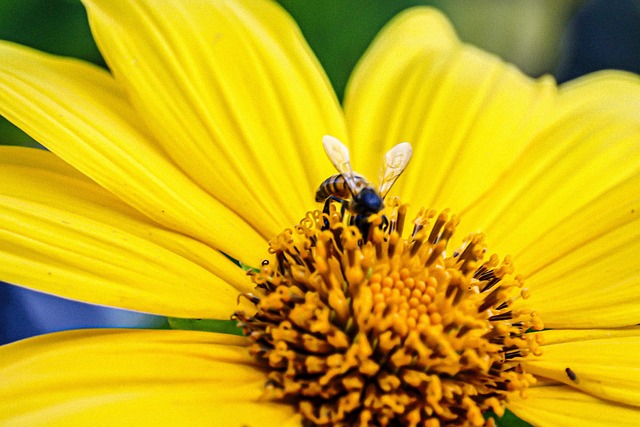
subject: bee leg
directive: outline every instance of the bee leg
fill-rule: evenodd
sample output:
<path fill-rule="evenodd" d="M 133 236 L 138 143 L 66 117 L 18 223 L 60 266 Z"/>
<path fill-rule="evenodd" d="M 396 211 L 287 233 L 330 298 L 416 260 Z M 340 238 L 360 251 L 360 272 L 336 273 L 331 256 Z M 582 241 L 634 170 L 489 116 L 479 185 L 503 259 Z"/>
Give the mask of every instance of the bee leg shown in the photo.
<path fill-rule="evenodd" d="M 323 225 L 322 230 L 326 230 L 329 229 L 329 225 L 328 216 L 329 216 L 331 201 L 332 203 L 331 197 L 330 197 L 325 200 L 325 201 L 323 209 Z"/>
<path fill-rule="evenodd" d="M 359 215 L 352 217 L 351 225 L 355 225 L 359 230 L 361 235 L 365 241 L 369 239 L 372 225 L 369 220 L 369 216 L 365 215 Z M 377 227 L 384 231 L 388 230 L 390 224 L 387 216 L 383 215 L 381 217 L 381 223 Z"/>
<path fill-rule="evenodd" d="M 380 227 L 383 231 L 387 231 L 389 227 L 389 221 L 386 215 L 382 215 L 381 218 L 382 222 L 380 226 Z"/>
<path fill-rule="evenodd" d="M 341 218 L 343 218 L 346 210 L 347 205 L 347 201 L 343 199 L 337 197 L 331 194 L 325 201 L 323 209 L 323 214 L 325 214 L 322 230 L 326 230 L 330 228 L 330 226 L 328 218 L 330 214 L 330 207 L 333 202 L 337 202 L 341 204 L 341 208 L 340 212 Z"/>
<path fill-rule="evenodd" d="M 355 216 L 355 221 L 350 225 L 355 225 L 359 230 L 364 241 L 368 238 L 371 225 L 372 224 L 368 221 L 369 217 L 364 215 L 359 215 Z"/>

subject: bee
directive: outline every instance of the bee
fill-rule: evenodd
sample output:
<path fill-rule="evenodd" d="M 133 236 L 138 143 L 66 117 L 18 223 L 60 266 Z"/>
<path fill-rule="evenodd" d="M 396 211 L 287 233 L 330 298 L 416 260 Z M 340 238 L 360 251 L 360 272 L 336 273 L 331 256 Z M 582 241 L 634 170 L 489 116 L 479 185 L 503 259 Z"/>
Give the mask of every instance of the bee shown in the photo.
<path fill-rule="evenodd" d="M 346 209 L 353 215 L 352 221 L 361 231 L 362 236 L 368 235 L 368 217 L 379 212 L 384 208 L 384 200 L 393 185 L 408 165 L 412 155 L 412 146 L 406 142 L 400 143 L 387 152 L 384 156 L 379 175 L 379 185 L 377 189 L 370 184 L 365 177 L 353 171 L 350 162 L 349 149 L 340 141 L 334 137 L 327 135 L 323 137 L 324 149 L 329 159 L 339 173 L 328 178 L 320 184 L 315 196 L 316 202 L 325 202 L 323 213 L 329 214 L 330 204 L 335 201 L 342 205 L 342 217 Z M 325 220 L 325 229 L 329 223 Z"/>

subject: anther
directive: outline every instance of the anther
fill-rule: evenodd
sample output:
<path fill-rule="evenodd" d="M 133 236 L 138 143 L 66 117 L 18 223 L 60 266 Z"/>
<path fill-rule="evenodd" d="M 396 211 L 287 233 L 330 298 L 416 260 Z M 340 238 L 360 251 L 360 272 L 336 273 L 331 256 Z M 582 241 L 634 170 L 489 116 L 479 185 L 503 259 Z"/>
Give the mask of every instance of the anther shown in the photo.
<path fill-rule="evenodd" d="M 260 298 L 250 293 L 241 293 L 243 294 L 239 294 L 237 298 L 237 304 L 241 303 L 240 302 L 240 298 L 243 297 L 250 301 L 251 303 L 256 304 L 260 302 Z"/>

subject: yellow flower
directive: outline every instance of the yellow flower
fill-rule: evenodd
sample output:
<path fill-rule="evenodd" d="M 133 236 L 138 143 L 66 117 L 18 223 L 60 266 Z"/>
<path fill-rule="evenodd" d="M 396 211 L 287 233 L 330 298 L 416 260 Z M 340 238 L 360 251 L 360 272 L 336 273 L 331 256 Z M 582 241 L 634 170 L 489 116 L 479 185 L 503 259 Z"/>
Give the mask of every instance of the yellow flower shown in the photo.
<path fill-rule="evenodd" d="M 112 72 L 74 60 L 57 58 L 8 43 L 0 43 L 0 111 L 51 151 L 0 146 L 0 280 L 83 301 L 181 318 L 227 319 L 234 314 L 251 338 L 199 331 L 119 330 L 77 330 L 32 338 L 0 348 L 0 419 L 3 425 L 100 424 L 272 426 L 301 425 L 302 418 L 370 422 L 482 423 L 481 411 L 506 407 L 534 425 L 639 425 L 640 295 L 640 81 L 637 76 L 615 72 L 598 73 L 557 88 L 552 78 L 530 79 L 498 59 L 459 42 L 446 20 L 433 9 L 417 8 L 403 13 L 384 29 L 353 72 L 342 109 L 320 67 L 289 16 L 268 1 L 131 1 L 85 0 L 93 32 Z M 375 177 L 383 152 L 402 140 L 413 144 L 414 158 L 392 191 L 416 214 L 421 206 L 460 214 L 427 224 L 428 210 L 417 221 L 436 234 L 417 232 L 412 241 L 406 224 L 403 240 L 390 231 L 406 213 L 392 202 L 385 213 L 393 225 L 385 233 L 374 227 L 373 237 L 359 236 L 332 213 L 330 232 L 317 216 L 287 234 L 308 212 L 322 207 L 312 201 L 318 184 L 334 172 L 320 145 L 325 133 L 347 142 L 357 171 Z M 385 317 L 397 306 L 391 285 L 408 286 L 426 277 L 433 281 L 419 297 L 428 299 L 428 322 Z M 251 280 L 222 253 L 253 266 L 270 259 Z M 324 274 L 328 289 L 298 293 Z M 522 334 L 527 325 L 540 328 L 540 318 L 548 330 Z M 481 230 L 491 254 L 482 268 L 483 240 Z M 485 286 L 495 280 L 503 291 L 494 293 Z M 485 335 L 466 334 L 470 327 L 487 330 Z M 290 322 L 308 325 L 304 336 Z M 427 265 L 413 276 L 415 260 Z M 328 346 L 338 350 L 320 361 Z M 279 303 L 297 308 L 285 313 Z M 435 365 L 415 368 L 426 359 Z M 269 375 L 263 355 L 274 368 Z"/>

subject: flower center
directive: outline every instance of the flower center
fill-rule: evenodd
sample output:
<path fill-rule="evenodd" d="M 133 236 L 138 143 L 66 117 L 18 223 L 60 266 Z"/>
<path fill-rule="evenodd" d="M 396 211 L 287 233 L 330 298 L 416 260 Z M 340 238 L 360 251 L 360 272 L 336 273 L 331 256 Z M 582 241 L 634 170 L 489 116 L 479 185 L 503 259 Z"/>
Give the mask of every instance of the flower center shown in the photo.
<path fill-rule="evenodd" d="M 390 426 L 484 425 L 484 413 L 491 410 L 501 417 L 510 394 L 523 391 L 536 380 L 522 369 L 521 360 L 531 354 L 539 354 L 539 346 L 528 329 L 543 329 L 534 312 L 517 312 L 511 309 L 513 301 L 528 294 L 508 257 L 501 262 L 495 254 L 484 261 L 485 248 L 482 234 L 470 235 L 461 249 L 448 256 L 445 250 L 458 222 L 457 217 L 431 211 L 420 211 L 408 236 L 402 237 L 407 207 L 396 203 L 387 225 L 379 215 L 372 216 L 369 235 L 364 237 L 332 208 L 328 223 L 320 212 L 310 212 L 294 230 L 287 229 L 269 244 L 275 259 L 271 262 L 265 261 L 253 278 L 261 295 L 245 294 L 256 306 L 257 312 L 251 316 L 237 311 L 234 316 L 253 343 L 249 351 L 267 365 L 270 372 L 266 386 L 267 396 L 294 402 L 307 423 L 315 425 L 369 425 Z"/>

